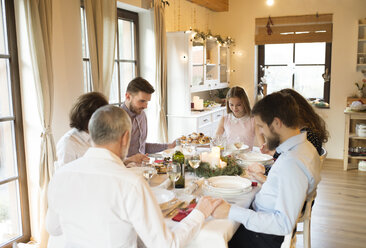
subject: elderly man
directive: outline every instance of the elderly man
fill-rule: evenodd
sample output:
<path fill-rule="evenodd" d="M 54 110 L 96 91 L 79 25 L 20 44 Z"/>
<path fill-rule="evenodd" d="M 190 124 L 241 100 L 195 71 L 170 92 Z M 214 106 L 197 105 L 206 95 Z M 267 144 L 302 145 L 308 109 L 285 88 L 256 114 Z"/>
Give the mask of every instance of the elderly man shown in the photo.
<path fill-rule="evenodd" d="M 164 223 L 162 214 L 155 198 L 143 177 L 126 168 L 122 160 L 126 155 L 129 147 L 131 124 L 130 119 L 125 111 L 117 107 L 109 105 L 96 110 L 89 123 L 89 130 L 93 144 L 87 151 L 84 156 L 62 167 L 55 175 L 49 184 L 48 199 L 49 207 L 46 220 L 48 232 L 52 235 L 59 235 L 64 234 L 66 241 L 66 247 L 110 248 L 119 247 L 135 247 L 138 235 L 147 247 L 182 247 L 194 234 L 198 232 L 204 221 L 221 201 L 206 197 L 202 198 L 195 209 L 171 232 Z"/>
<path fill-rule="evenodd" d="M 130 149 L 129 148 L 127 157 L 131 157 L 124 161 L 127 163 L 131 161 L 134 162 L 140 162 L 148 159 L 145 153 L 154 153 L 162 151 L 168 148 L 172 148 L 175 146 L 175 142 L 168 144 L 146 143 L 147 133 L 147 120 L 146 115 L 144 111 L 147 107 L 152 95 L 155 91 L 149 82 L 141 77 L 137 77 L 128 84 L 125 96 L 125 101 L 122 107 L 128 114 L 130 116 L 132 124 Z"/>
<path fill-rule="evenodd" d="M 236 221 L 242 223 L 240 227 L 229 243 L 229 247 L 253 248 L 280 247 L 283 241 L 284 236 L 292 232 L 295 226 L 297 219 L 306 199 L 312 195 L 316 190 L 320 177 L 319 155 L 314 147 L 306 138 L 306 133 L 301 133 L 298 127 L 299 113 L 298 106 L 291 96 L 277 92 L 267 96 L 261 100 L 254 106 L 252 111 L 257 125 L 267 141 L 268 149 L 275 150 L 281 154 L 272 166 L 266 181 L 252 203 L 252 209 L 245 209 L 235 205 L 231 205 L 225 202 L 216 209 L 213 216 L 217 218 L 228 218 Z"/>

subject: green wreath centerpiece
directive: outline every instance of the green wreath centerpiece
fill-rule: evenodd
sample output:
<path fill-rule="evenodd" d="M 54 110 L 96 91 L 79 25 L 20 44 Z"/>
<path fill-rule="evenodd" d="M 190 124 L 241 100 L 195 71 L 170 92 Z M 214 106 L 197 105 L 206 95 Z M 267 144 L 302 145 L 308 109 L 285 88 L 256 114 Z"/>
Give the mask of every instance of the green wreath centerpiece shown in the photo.
<path fill-rule="evenodd" d="M 206 178 L 224 175 L 233 175 L 231 176 L 237 175 L 241 175 L 244 173 L 243 169 L 239 166 L 235 160 L 235 159 L 230 156 L 225 156 L 220 159 L 228 164 L 223 168 L 219 168 L 219 167 L 214 168 L 207 162 L 201 162 L 199 167 L 196 170 L 196 172 L 197 176 Z M 186 166 L 186 170 L 192 172 L 194 172 L 194 170 L 187 162 Z"/>

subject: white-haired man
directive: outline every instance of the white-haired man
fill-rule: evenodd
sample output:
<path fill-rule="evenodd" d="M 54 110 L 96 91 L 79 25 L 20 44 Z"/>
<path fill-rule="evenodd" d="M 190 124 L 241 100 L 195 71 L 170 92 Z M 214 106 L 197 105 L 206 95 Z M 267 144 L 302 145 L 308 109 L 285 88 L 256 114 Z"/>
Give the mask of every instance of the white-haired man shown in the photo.
<path fill-rule="evenodd" d="M 211 213 L 221 201 L 206 197 L 200 200 L 195 210 L 188 216 L 172 231 L 166 228 L 159 206 L 149 187 L 143 178 L 126 168 L 122 162 L 128 151 L 130 140 L 131 121 L 126 112 L 120 108 L 109 105 L 96 110 L 89 123 L 89 130 L 94 146 L 88 150 L 84 156 L 66 165 L 58 171 L 50 182 L 48 196 L 49 207 L 47 215 L 47 229 L 50 234 L 55 235 L 65 234 L 66 247 L 109 247 L 136 247 L 138 235 L 147 247 L 182 247 L 200 228 L 203 222 Z"/>

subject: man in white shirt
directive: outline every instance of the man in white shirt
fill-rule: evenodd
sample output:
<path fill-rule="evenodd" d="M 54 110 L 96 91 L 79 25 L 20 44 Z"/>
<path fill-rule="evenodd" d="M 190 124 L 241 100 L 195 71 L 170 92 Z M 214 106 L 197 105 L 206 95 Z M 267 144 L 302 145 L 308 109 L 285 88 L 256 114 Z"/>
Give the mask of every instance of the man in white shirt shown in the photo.
<path fill-rule="evenodd" d="M 297 219 L 306 199 L 310 197 L 315 191 L 320 180 L 320 161 L 319 156 L 315 148 L 306 138 L 306 133 L 301 133 L 298 126 L 299 114 L 298 107 L 292 96 L 278 92 L 265 97 L 254 106 L 252 111 L 257 125 L 260 131 L 266 139 L 268 148 L 276 151 L 281 154 L 272 166 L 266 181 L 262 186 L 261 190 L 257 194 L 252 204 L 252 209 L 246 209 L 235 205 L 231 205 L 225 202 L 216 209 L 213 216 L 217 218 L 229 218 L 242 224 L 229 243 L 229 247 L 252 248 L 279 248 L 283 242 L 284 236 L 292 232 L 295 226 Z"/>
<path fill-rule="evenodd" d="M 59 235 L 64 234 L 66 241 L 66 247 L 93 248 L 135 247 L 138 235 L 147 247 L 183 247 L 186 242 L 193 238 L 200 229 L 204 221 L 221 201 L 207 197 L 202 198 L 195 209 L 172 231 L 166 227 L 161 211 L 153 194 L 143 177 L 137 175 L 125 167 L 122 161 L 128 150 L 130 139 L 131 122 L 126 112 L 120 108 L 109 105 L 96 110 L 89 123 L 89 130 L 94 146 L 87 151 L 84 156 L 64 166 L 58 171 L 50 182 L 48 194 L 48 202 L 49 206 L 46 223 L 48 232 L 52 235 Z"/>

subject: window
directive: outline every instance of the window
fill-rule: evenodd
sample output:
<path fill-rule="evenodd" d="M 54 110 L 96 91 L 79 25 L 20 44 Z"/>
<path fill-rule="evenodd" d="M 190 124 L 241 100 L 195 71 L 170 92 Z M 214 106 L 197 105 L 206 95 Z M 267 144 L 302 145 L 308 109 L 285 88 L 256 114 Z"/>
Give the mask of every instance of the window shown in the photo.
<path fill-rule="evenodd" d="M 117 38 L 114 71 L 109 99 L 110 103 L 119 105 L 124 101 L 125 91 L 128 83 L 139 74 L 138 67 L 138 14 L 127 10 L 117 9 Z M 83 52 L 84 83 L 84 88 L 86 92 L 92 91 L 89 52 L 87 38 L 87 32 L 84 8 L 81 7 L 82 44 Z"/>
<path fill-rule="evenodd" d="M 0 247 L 10 247 L 13 241 L 28 241 L 30 237 L 29 214 L 28 205 L 26 171 L 25 166 L 22 121 L 18 64 L 17 58 L 16 35 L 13 0 L 0 0 L 0 102 Z"/>
<path fill-rule="evenodd" d="M 266 68 L 263 70 L 259 70 L 258 77 L 258 82 L 261 82 L 262 77 L 265 76 L 267 85 L 267 94 L 286 88 L 292 88 L 302 94 L 305 98 L 312 99 L 320 99 L 329 103 L 329 80 L 324 80 L 323 75 L 327 69 L 330 74 L 331 43 L 319 42 L 314 42 L 312 43 L 298 43 L 276 44 L 268 44 L 258 46 L 258 55 L 260 68 Z"/>
<path fill-rule="evenodd" d="M 333 24 L 333 14 L 316 14 L 309 15 L 269 17 L 263 18 L 256 18 L 255 23 L 255 44 L 258 45 L 258 83 L 261 84 L 265 82 L 267 85 L 267 93 L 271 93 L 286 88 L 292 88 L 310 100 L 317 99 L 329 103 L 330 87 L 331 55 L 332 34 Z M 258 91 L 266 89 L 263 87 L 258 87 Z M 328 106 L 327 103 L 321 106 Z"/>

